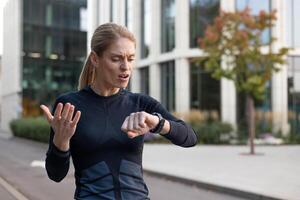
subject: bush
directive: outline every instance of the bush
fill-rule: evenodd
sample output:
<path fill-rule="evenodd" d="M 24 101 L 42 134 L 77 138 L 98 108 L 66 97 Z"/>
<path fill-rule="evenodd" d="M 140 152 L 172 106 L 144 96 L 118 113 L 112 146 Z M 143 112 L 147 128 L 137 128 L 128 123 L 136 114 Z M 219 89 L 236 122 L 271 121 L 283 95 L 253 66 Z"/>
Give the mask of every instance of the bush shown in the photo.
<path fill-rule="evenodd" d="M 50 127 L 48 123 L 44 118 L 39 117 L 37 118 L 25 118 L 12 120 L 10 123 L 10 127 L 12 132 L 14 136 L 21 137 L 47 143 L 49 140 L 49 133 Z"/>
<path fill-rule="evenodd" d="M 285 138 L 284 138 L 286 143 L 291 144 L 300 144 L 300 134 L 298 133 L 291 133 Z"/>
<path fill-rule="evenodd" d="M 198 143 L 205 144 L 228 144 L 230 139 L 230 134 L 233 130 L 231 124 L 218 121 L 212 121 L 214 122 L 202 123 L 197 123 L 199 124 L 193 123 L 191 124 L 196 133 L 198 137 Z"/>
<path fill-rule="evenodd" d="M 205 111 L 204 109 L 203 111 L 197 110 L 191 110 L 190 112 L 178 113 L 173 113 L 176 117 L 185 121 L 190 124 L 195 131 L 197 135 L 198 139 L 198 143 L 203 144 L 226 144 L 230 143 L 231 135 L 233 129 L 232 125 L 228 123 L 224 123 L 219 120 L 219 115 L 217 111 L 215 110 Z"/>
<path fill-rule="evenodd" d="M 224 123 L 219 121 L 212 121 L 214 122 L 198 123 L 193 123 L 191 124 L 197 135 L 198 139 L 198 143 L 205 144 L 229 144 L 230 134 L 233 130 L 232 126 L 228 123 Z"/>

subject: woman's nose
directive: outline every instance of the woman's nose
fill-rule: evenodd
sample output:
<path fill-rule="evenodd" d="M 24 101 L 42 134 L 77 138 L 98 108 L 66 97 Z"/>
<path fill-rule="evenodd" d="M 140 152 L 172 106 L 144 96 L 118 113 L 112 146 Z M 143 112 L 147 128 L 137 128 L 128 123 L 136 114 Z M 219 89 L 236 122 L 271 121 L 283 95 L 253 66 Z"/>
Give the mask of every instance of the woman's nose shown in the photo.
<path fill-rule="evenodd" d="M 120 68 L 123 70 L 128 70 L 130 68 L 129 63 L 127 60 L 124 60 L 121 64 Z"/>

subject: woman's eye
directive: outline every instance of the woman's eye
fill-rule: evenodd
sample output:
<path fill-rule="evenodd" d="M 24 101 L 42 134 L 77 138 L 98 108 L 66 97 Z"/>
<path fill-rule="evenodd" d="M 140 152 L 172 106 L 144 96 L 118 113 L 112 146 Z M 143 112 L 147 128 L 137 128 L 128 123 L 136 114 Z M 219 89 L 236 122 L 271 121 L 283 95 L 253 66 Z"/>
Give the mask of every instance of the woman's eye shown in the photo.
<path fill-rule="evenodd" d="M 129 58 L 128 61 L 130 62 L 132 62 L 136 59 L 132 58 Z"/>
<path fill-rule="evenodd" d="M 113 63 L 114 62 L 117 62 L 121 59 L 117 58 L 112 58 Z"/>

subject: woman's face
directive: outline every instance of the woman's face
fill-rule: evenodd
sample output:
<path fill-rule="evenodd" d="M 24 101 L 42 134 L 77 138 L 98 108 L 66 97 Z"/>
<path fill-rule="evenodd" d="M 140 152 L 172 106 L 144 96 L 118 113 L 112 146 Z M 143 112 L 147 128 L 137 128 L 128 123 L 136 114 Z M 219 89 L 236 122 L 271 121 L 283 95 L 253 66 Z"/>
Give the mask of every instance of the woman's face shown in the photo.
<path fill-rule="evenodd" d="M 102 55 L 98 59 L 96 70 L 96 83 L 99 83 L 108 89 L 115 88 L 123 88 L 127 87 L 132 71 L 134 65 L 135 57 L 135 43 L 130 40 L 126 38 L 119 38 L 114 42 L 110 45 L 108 49 L 104 51 Z"/>

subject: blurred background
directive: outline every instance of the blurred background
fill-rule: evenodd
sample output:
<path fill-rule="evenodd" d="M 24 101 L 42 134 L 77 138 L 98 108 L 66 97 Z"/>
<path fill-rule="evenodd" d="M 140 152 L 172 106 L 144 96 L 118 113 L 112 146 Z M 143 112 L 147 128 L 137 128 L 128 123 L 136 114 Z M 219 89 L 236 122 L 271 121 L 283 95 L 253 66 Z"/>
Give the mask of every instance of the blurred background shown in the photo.
<path fill-rule="evenodd" d="M 205 56 L 198 43 L 198 38 L 203 37 L 206 28 L 222 10 L 232 12 L 245 9 L 247 5 L 255 16 L 262 10 L 268 12 L 277 9 L 277 19 L 274 27 L 264 32 L 262 40 L 268 41 L 273 36 L 277 38 L 275 48 L 286 47 L 292 48 L 287 57 L 287 63 L 280 66 L 281 70 L 266 84 L 266 98 L 262 101 L 255 101 L 256 118 L 256 144 L 300 144 L 300 20 L 300 1 L 294 0 L 0 0 L 0 129 L 5 138 L 11 134 L 47 143 L 49 128 L 43 119 L 39 118 L 42 114 L 39 105 L 44 104 L 51 107 L 58 95 L 73 90 L 77 90 L 78 80 L 86 56 L 90 51 L 89 42 L 96 27 L 107 22 L 114 22 L 126 26 L 137 37 L 137 56 L 136 65 L 128 89 L 132 91 L 147 94 L 157 99 L 170 111 L 191 123 L 199 136 L 199 144 L 219 144 L 246 145 L 248 140 L 245 107 L 245 95 L 238 93 L 232 82 L 224 79 L 214 80 L 203 67 L 191 62 L 195 58 Z M 168 143 L 164 138 L 148 138 L 154 143 Z M 300 183 L 298 179 L 294 181 L 294 187 Z M 288 197 L 299 199 L 296 195 Z M 219 197 L 208 197 L 214 199 Z M 196 195 L 196 199 L 201 199 Z"/>
<path fill-rule="evenodd" d="M 300 41 L 300 26 L 297 20 L 298 15 L 296 11 L 300 6 L 298 1 L 290 0 L 280 1 L 265 0 L 261 1 L 249 0 L 186 0 L 182 1 L 168 0 L 155 1 L 147 0 L 105 0 L 101 1 L 71 0 L 11 0 L 1 1 L 3 19 L 1 31 L 2 36 L 1 57 L 1 129 L 9 132 L 9 121 L 20 116 L 26 117 L 42 115 L 39 105 L 44 104 L 51 106 L 57 96 L 64 92 L 77 89 L 78 79 L 85 57 L 90 50 L 88 42 L 97 26 L 106 22 L 115 22 L 127 26 L 135 35 L 137 39 L 137 64 L 129 86 L 130 91 L 149 94 L 161 102 L 164 106 L 171 111 L 182 113 L 187 113 L 193 110 L 200 111 L 204 117 L 212 115 L 216 119 L 229 123 L 235 128 L 243 127 L 245 123 L 245 97 L 237 93 L 235 87 L 229 82 L 225 80 L 218 81 L 211 78 L 209 73 L 190 61 L 196 57 L 204 56 L 197 42 L 198 37 L 203 37 L 207 25 L 211 23 L 218 14 L 220 9 L 227 11 L 242 10 L 248 5 L 251 9 L 253 14 L 258 14 L 260 10 L 268 11 L 278 9 L 276 25 L 272 30 L 266 30 L 262 39 L 268 41 L 271 35 L 277 37 L 276 46 L 293 48 L 288 57 L 288 64 L 266 84 L 267 89 L 266 100 L 256 103 L 259 132 L 272 132 L 286 136 L 291 133 L 297 134 L 300 129 L 299 117 L 300 63 L 299 51 Z M 248 135 L 240 130 L 240 137 Z"/>

